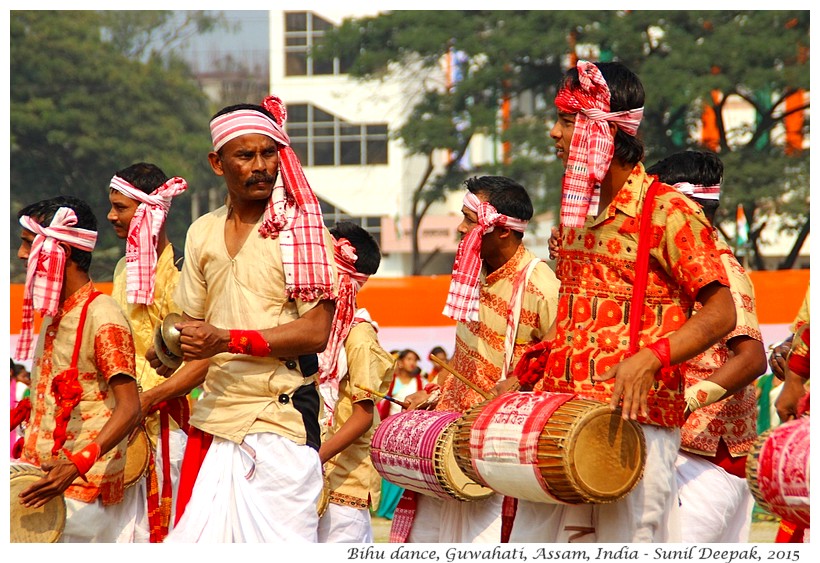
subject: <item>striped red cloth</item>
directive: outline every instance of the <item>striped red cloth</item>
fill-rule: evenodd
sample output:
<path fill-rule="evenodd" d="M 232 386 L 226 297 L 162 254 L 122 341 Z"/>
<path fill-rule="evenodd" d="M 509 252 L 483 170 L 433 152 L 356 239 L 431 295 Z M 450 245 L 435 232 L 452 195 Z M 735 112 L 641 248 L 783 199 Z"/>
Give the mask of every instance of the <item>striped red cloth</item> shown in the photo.
<path fill-rule="evenodd" d="M 458 246 L 449 290 L 444 309 L 443 314 L 457 321 L 475 321 L 479 320 L 480 273 L 482 262 L 480 255 L 482 239 L 484 235 L 491 232 L 495 226 L 503 226 L 519 232 L 525 232 L 528 221 L 500 214 L 489 202 L 482 201 L 474 194 L 468 191 L 465 196 L 463 206 L 477 214 L 477 225 L 464 236 Z"/>
<path fill-rule="evenodd" d="M 251 109 L 243 109 L 221 115 L 213 119 L 210 125 L 214 148 L 216 152 L 227 142 L 242 135 L 254 133 L 268 136 L 278 142 L 279 168 L 285 186 L 272 192 L 259 233 L 264 237 L 279 237 L 288 297 L 308 301 L 334 298 L 333 273 L 324 242 L 324 222 L 319 203 L 306 178 L 297 156 L 290 146 L 290 139 L 283 129 L 287 116 L 284 103 L 277 97 L 269 96 L 260 104 L 274 116 L 273 120 L 261 112 Z"/>
<path fill-rule="evenodd" d="M 154 286 L 156 274 L 157 254 L 157 244 L 160 231 L 166 219 L 173 198 L 186 190 L 188 186 L 186 181 L 180 177 L 172 177 L 149 194 L 138 189 L 124 179 L 115 175 L 110 181 L 109 188 L 116 190 L 139 203 L 130 223 L 126 243 L 126 298 L 128 303 L 152 304 L 154 299 Z"/>
<path fill-rule="evenodd" d="M 680 182 L 673 185 L 673 187 L 685 195 L 695 198 L 701 199 L 718 201 L 720 196 L 720 185 L 709 186 L 695 185 L 688 182 Z"/>
<path fill-rule="evenodd" d="M 608 123 L 615 123 L 628 134 L 635 136 L 643 114 L 643 108 L 610 113 L 610 91 L 598 67 L 589 61 L 579 60 L 577 66 L 581 87 L 577 89 L 562 88 L 555 97 L 555 104 L 560 113 L 577 114 L 562 186 L 561 225 L 571 227 L 582 227 L 587 215 L 596 212 L 597 204 L 592 208 L 593 198 L 597 198 L 595 187 L 601 183 L 609 168 L 614 152 L 614 137 L 610 132 Z"/>
<path fill-rule="evenodd" d="M 97 232 L 72 226 L 77 224 L 76 214 L 70 207 L 59 207 L 48 227 L 44 227 L 29 216 L 23 216 L 18 220 L 22 226 L 35 234 L 31 247 L 27 263 L 27 273 L 25 282 L 21 331 L 14 356 L 17 360 L 26 360 L 32 358 L 33 348 L 34 310 L 45 316 L 54 316 L 59 308 L 64 274 L 65 258 L 65 251 L 59 243 L 62 242 L 81 250 L 92 251 L 96 245 Z"/>
<path fill-rule="evenodd" d="M 359 291 L 370 276 L 355 271 L 355 263 L 358 257 L 352 244 L 344 237 L 334 241 L 334 257 L 339 278 L 339 286 L 335 310 L 328 342 L 325 350 L 319 355 L 320 375 L 320 383 L 338 380 L 340 375 L 338 371 L 338 362 L 340 351 L 353 324 L 356 310 L 356 297 Z"/>

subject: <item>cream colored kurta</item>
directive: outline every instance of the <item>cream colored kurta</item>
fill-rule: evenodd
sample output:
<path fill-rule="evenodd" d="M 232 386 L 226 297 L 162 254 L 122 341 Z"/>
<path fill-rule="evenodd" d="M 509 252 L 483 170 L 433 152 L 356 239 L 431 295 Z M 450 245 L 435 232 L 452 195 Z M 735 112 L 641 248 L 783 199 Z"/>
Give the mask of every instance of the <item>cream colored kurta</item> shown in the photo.
<path fill-rule="evenodd" d="M 333 436 L 352 416 L 354 403 L 374 400 L 371 394 L 362 390 L 359 386 L 385 393 L 392 378 L 394 366 L 394 358 L 380 346 L 375 330 L 369 322 L 361 322 L 352 327 L 345 341 L 348 371 L 339 383 L 339 398 L 334 409 L 334 424 L 327 437 Z M 374 468 L 370 456 L 370 443 L 377 424 L 377 419 L 369 430 L 326 464 L 326 474 L 330 487 L 330 502 L 357 508 L 377 507 L 380 499 L 381 478 Z"/>
<path fill-rule="evenodd" d="M 318 302 L 290 301 L 286 295 L 284 274 L 279 240 L 274 238 L 263 239 L 258 232 L 262 216 L 235 257 L 229 257 L 225 244 L 224 232 L 228 210 L 224 206 L 197 219 L 190 227 L 187 235 L 184 265 L 174 299 L 186 314 L 224 329 L 261 330 L 292 322 L 312 309 Z M 297 367 L 290 369 L 279 358 L 250 356 L 221 353 L 211 358 L 203 396 L 194 406 L 190 422 L 193 426 L 211 434 L 239 443 L 248 433 L 273 432 L 300 444 L 306 444 L 306 435 L 302 416 L 290 400 L 282 400 L 282 394 L 291 397 L 301 385 L 314 385 L 314 378 L 304 378 Z M 325 243 L 328 255 L 333 256 L 333 243 L 329 232 L 325 229 Z"/>

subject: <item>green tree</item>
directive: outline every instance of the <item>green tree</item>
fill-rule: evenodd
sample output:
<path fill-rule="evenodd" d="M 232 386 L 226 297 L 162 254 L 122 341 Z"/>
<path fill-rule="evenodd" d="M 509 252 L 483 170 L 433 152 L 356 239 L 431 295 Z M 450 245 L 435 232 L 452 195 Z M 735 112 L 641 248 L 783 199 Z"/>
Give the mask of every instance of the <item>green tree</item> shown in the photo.
<path fill-rule="evenodd" d="M 366 80 L 377 80 L 399 66 L 435 72 L 448 52 L 457 48 L 469 60 L 463 79 L 447 88 L 418 74 L 417 87 L 424 91 L 404 126 L 395 133 L 413 153 L 428 156 L 428 165 L 413 195 L 413 223 L 416 227 L 429 205 L 472 173 L 499 173 L 513 176 L 529 188 L 538 212 L 559 209 L 561 169 L 552 152 L 548 132 L 554 117 L 552 99 L 567 63 L 577 56 L 598 60 L 619 60 L 638 73 L 647 89 L 647 101 L 641 133 L 647 147 L 647 162 L 653 162 L 672 152 L 698 146 L 699 140 L 688 134 L 696 129 L 705 102 L 713 105 L 718 117 L 720 155 L 727 165 L 722 208 L 733 216 L 737 203 L 745 204 L 748 218 L 784 214 L 788 230 L 807 226 L 808 181 L 808 150 L 786 157 L 782 146 L 770 142 L 786 116 L 779 102 L 799 88 L 808 89 L 809 11 L 748 12 L 630 11 L 399 11 L 345 21 L 314 54 L 319 57 L 330 56 L 352 59 L 351 75 Z M 482 134 L 510 144 L 510 159 L 499 158 L 477 170 L 463 170 L 458 162 L 469 141 Z M 730 94 L 752 103 L 759 118 L 745 130 L 729 127 L 723 119 Z M 443 170 L 432 167 L 434 151 L 448 151 L 456 157 Z M 506 96 L 513 107 L 508 124 L 499 125 L 499 103 Z M 719 103 L 712 104 L 713 89 L 724 95 Z M 415 252 L 414 274 L 423 267 Z"/>
<path fill-rule="evenodd" d="M 190 191 L 206 190 L 214 181 L 205 156 L 210 148 L 208 123 L 212 110 L 186 65 L 176 55 L 170 41 L 157 40 L 164 26 L 174 26 L 174 33 L 185 35 L 172 12 L 21 11 L 11 11 L 10 22 L 11 237 L 12 257 L 15 253 L 20 232 L 15 213 L 26 204 L 55 195 L 68 194 L 79 196 L 91 204 L 100 225 L 92 275 L 99 280 L 111 279 L 114 264 L 122 253 L 122 244 L 105 224 L 108 207 L 108 182 L 115 171 L 138 161 L 156 162 L 167 174 L 186 177 Z M 182 244 L 190 218 L 187 193 L 177 198 L 168 221 L 169 234 L 178 246 Z M 206 26 L 218 21 L 209 16 L 197 13 L 184 21 L 183 27 Z M 12 258 L 11 281 L 22 281 L 25 275 L 22 262 Z"/>

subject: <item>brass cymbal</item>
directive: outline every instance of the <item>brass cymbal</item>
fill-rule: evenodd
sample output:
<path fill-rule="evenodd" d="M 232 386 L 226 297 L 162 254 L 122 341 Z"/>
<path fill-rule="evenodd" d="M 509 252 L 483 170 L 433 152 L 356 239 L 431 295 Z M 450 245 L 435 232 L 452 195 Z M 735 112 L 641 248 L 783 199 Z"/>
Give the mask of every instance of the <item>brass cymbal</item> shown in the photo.
<path fill-rule="evenodd" d="M 154 340 L 154 346 L 157 356 L 164 365 L 170 368 L 175 369 L 181 365 L 183 353 L 181 349 L 180 342 L 181 332 L 175 328 L 175 324 L 183 321 L 183 317 L 177 313 L 169 313 L 155 331 Z"/>

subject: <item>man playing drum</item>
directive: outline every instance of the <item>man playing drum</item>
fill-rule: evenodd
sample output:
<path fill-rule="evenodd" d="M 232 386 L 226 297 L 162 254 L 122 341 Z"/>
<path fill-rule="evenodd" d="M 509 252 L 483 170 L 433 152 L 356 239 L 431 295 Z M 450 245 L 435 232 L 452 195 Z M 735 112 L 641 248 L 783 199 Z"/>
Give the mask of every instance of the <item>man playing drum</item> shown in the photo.
<path fill-rule="evenodd" d="M 717 245 L 728 276 L 736 311 L 737 325 L 729 334 L 707 350 L 682 365 L 688 416 L 681 430 L 681 447 L 676 464 L 679 487 L 681 540 L 686 543 L 746 543 L 748 539 L 754 502 L 746 480 L 747 455 L 755 442 L 757 409 L 753 381 L 767 370 L 766 356 L 755 308 L 754 288 L 750 279 L 726 243 L 718 238 Z M 720 188 L 723 176 L 723 164 L 715 153 L 689 150 L 673 154 L 647 169 L 647 173 L 674 187 L 700 205 L 708 221 L 712 225 L 719 204 Z M 722 397 L 720 401 L 709 404 L 704 399 L 713 400 Z"/>
<path fill-rule="evenodd" d="M 326 350 L 319 356 L 320 372 L 320 387 L 325 404 L 327 434 L 319 450 L 329 488 L 328 505 L 320 519 L 318 541 L 330 543 L 373 543 L 370 509 L 379 505 L 381 479 L 374 468 L 370 455 L 370 444 L 374 429 L 374 404 L 377 399 L 371 391 L 384 394 L 393 376 L 394 358 L 379 345 L 375 327 L 365 309 L 357 309 L 356 296 L 369 277 L 377 271 L 381 257 L 377 242 L 365 229 L 351 222 L 340 222 L 330 231 L 334 238 L 334 254 L 339 280 L 339 290 L 330 338 Z"/>
<path fill-rule="evenodd" d="M 181 177 L 170 178 L 155 164 L 140 162 L 116 172 L 109 183 L 109 199 L 111 207 L 107 216 L 118 238 L 126 240 L 126 255 L 118 263 L 114 272 L 112 295 L 128 318 L 134 335 L 137 379 L 145 427 L 152 445 L 154 460 L 146 479 L 137 484 L 143 496 L 144 508 L 140 520 L 145 528 L 144 541 L 161 542 L 172 524 L 180 469 L 186 436 L 180 425 L 187 427 L 187 399 L 183 396 L 174 396 L 169 384 L 149 363 L 145 353 L 153 346 L 155 331 L 168 314 L 181 312 L 172 297 L 179 275 L 173 247 L 167 235 L 165 221 L 173 198 L 187 190 L 187 182 Z"/>
<path fill-rule="evenodd" d="M 524 187 L 506 177 L 485 176 L 468 179 L 462 212 L 464 217 L 458 229 L 462 236 L 457 253 L 444 314 L 458 321 L 452 367 L 483 391 L 491 392 L 513 367 L 525 348 L 543 339 L 556 317 L 558 281 L 549 266 L 526 249 L 522 238 L 533 212 L 531 201 Z M 398 506 L 392 523 L 391 540 L 421 543 L 496 543 L 501 541 L 501 517 L 502 497 L 496 493 L 487 499 L 468 502 L 440 499 L 407 491 Z M 443 380 L 435 410 L 463 412 L 484 400 L 483 396 L 451 375 Z M 412 409 L 424 403 L 433 389 L 411 395 L 408 399 Z M 511 306 L 517 295 L 520 308 Z"/>
<path fill-rule="evenodd" d="M 673 188 L 656 182 L 653 213 L 641 222 L 642 211 L 653 181 L 642 166 L 643 145 L 636 135 L 643 111 L 644 93 L 640 79 L 620 63 L 580 62 L 567 72 L 555 100 L 559 117 L 550 134 L 566 170 L 563 181 L 558 277 L 561 282 L 558 318 L 546 352 L 521 377 L 522 388 L 534 384 L 537 391 L 574 393 L 583 398 L 608 402 L 614 410 L 620 405 L 623 418 L 640 422 L 646 441 L 646 464 L 643 479 L 629 495 L 613 503 L 590 505 L 562 505 L 519 501 L 510 541 L 567 541 L 577 525 L 593 534 L 580 540 L 612 543 L 678 541 L 675 464 L 686 405 L 678 365 L 708 348 L 735 327 L 736 316 L 727 277 L 714 241 L 715 234 L 697 205 Z M 640 283 L 645 289 L 647 303 L 631 303 Z M 640 245 L 649 252 L 648 264 L 635 261 Z M 689 316 L 696 300 L 704 305 L 696 315 Z"/>
<path fill-rule="evenodd" d="M 20 461 L 40 467 L 47 475 L 20 493 L 20 503 L 29 508 L 41 507 L 57 495 L 64 494 L 66 502 L 66 523 L 60 542 L 131 542 L 134 538 L 139 497 L 135 488 L 123 490 L 126 438 L 139 419 L 140 410 L 134 363 L 134 344 L 128 322 L 115 300 L 96 290 L 88 273 L 97 236 L 95 215 L 86 203 L 73 197 L 60 196 L 27 206 L 18 213 L 22 231 L 18 257 L 28 263 L 24 298 L 23 325 L 15 356 L 22 360 L 32 358 L 34 310 L 39 311 L 44 317 L 34 356 L 31 383 L 32 408 L 25 434 Z"/>
<path fill-rule="evenodd" d="M 317 505 L 323 490 L 322 468 L 318 452 L 320 399 L 316 384 L 317 354 L 326 348 L 334 313 L 335 285 L 332 237 L 324 226 L 320 207 L 285 133 L 286 110 L 280 99 L 268 96 L 261 105 L 243 104 L 222 109 L 210 122 L 214 150 L 208 155 L 213 172 L 225 180 L 228 192 L 227 205 L 196 219 L 187 232 L 184 266 L 173 298 L 184 312 L 185 321 L 177 324 L 184 361 L 208 361 L 204 395 L 194 406 L 190 420 L 191 429 L 183 463 L 179 496 L 183 500 L 183 481 L 188 474 L 197 476 L 184 511 L 177 506 L 178 521 L 165 542 L 316 542 L 318 524 Z M 275 183 L 281 170 L 283 185 Z"/>

